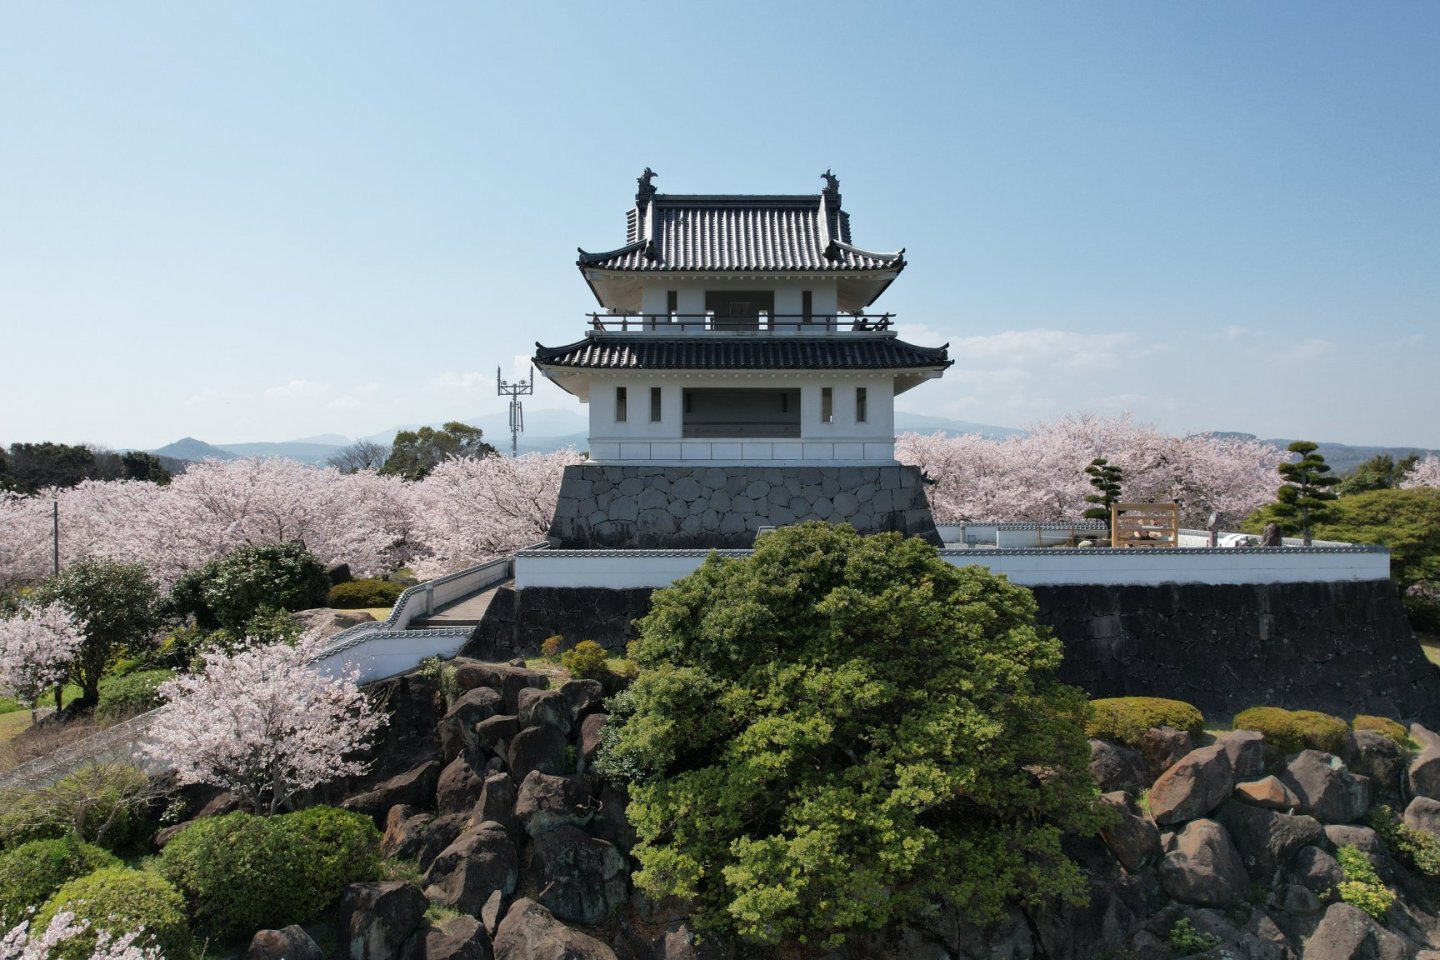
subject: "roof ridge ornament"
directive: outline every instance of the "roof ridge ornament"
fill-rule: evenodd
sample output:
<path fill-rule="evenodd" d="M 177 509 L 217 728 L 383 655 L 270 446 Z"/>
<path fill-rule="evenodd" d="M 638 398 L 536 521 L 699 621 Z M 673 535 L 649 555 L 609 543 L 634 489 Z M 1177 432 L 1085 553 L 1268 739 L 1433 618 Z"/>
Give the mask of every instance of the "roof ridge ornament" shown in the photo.
<path fill-rule="evenodd" d="M 647 166 L 637 180 L 637 194 L 636 199 L 638 205 L 642 203 L 658 191 L 651 181 L 659 175 Z"/>
<path fill-rule="evenodd" d="M 839 192 L 839 182 L 838 177 L 833 174 L 829 167 L 825 172 L 819 176 L 826 181 L 826 192 Z"/>

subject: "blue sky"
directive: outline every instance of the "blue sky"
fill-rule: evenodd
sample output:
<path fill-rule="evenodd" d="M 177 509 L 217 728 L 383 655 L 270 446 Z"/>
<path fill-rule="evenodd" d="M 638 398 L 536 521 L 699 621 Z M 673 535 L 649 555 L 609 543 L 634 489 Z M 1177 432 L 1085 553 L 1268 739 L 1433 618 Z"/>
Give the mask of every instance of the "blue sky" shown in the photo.
<path fill-rule="evenodd" d="M 1216 428 L 1341 442 L 1440 445 L 1440 3 L 551 3 L 45 3 L 0 5 L 0 438 L 156 446 L 187 434 L 218 443 L 348 433 L 499 411 L 492 374 L 533 347 L 576 339 L 593 301 L 574 266 L 574 250 L 618 247 L 637 174 L 649 164 L 666 192 L 818 192 L 824 169 L 835 169 L 861 246 L 907 249 L 910 266 L 880 302 L 916 343 L 950 342 L 957 364 L 946 378 L 902 397 L 902 408 L 1015 427 L 1068 412 L 1128 413 L 1175 433 Z M 549 387 L 530 407 L 584 408 Z"/>

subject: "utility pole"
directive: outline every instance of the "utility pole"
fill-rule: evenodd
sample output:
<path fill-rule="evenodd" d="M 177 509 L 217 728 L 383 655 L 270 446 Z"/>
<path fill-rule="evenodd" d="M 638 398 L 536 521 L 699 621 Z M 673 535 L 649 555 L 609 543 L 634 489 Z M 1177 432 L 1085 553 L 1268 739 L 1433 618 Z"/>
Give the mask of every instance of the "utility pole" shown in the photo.
<path fill-rule="evenodd" d="M 523 409 L 520 397 L 533 394 L 534 380 L 532 366 L 530 378 L 526 380 L 519 380 L 513 383 L 506 382 L 501 375 L 501 368 L 497 366 L 497 396 L 510 396 L 509 415 L 509 423 L 512 439 L 512 459 L 518 455 L 518 434 L 523 431 Z"/>
<path fill-rule="evenodd" d="M 58 505 L 58 495 L 52 502 L 52 511 L 53 573 L 58 575 L 60 571 L 59 546 L 59 528 Z"/>

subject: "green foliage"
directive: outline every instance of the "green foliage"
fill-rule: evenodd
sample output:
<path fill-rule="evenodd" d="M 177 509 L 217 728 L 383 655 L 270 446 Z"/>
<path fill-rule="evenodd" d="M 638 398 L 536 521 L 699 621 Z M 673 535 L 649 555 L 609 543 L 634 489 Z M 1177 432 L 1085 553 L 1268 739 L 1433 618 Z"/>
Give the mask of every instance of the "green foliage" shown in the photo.
<path fill-rule="evenodd" d="M 1207 951 L 1219 945 L 1221 941 L 1214 935 L 1198 931 L 1189 917 L 1182 917 L 1176 921 L 1171 928 L 1167 937 L 1167 943 L 1174 956 L 1186 956 Z"/>
<path fill-rule="evenodd" d="M 434 684 L 435 688 L 448 702 L 453 700 L 459 693 L 458 679 L 455 668 L 447 663 L 445 659 L 437 655 L 424 658 L 419 665 L 420 675 Z"/>
<path fill-rule="evenodd" d="M 193 613 L 201 626 L 208 628 L 222 627 L 236 634 L 243 634 L 250 622 L 264 610 L 295 611 L 323 606 L 327 602 L 329 580 L 324 566 L 298 542 L 241 547 L 214 561 L 178 581 L 171 593 L 172 606 L 180 613 Z"/>
<path fill-rule="evenodd" d="M 3 478 L 7 487 L 21 493 L 34 493 L 46 487 L 73 487 L 93 475 L 95 464 L 95 453 L 85 446 L 48 442 L 34 443 L 14 443 L 9 447 L 8 460 Z"/>
<path fill-rule="evenodd" d="M 0 923 L 6 931 L 25 918 L 27 910 L 41 906 L 66 882 L 105 867 L 121 866 L 121 862 L 112 854 L 103 849 L 83 842 L 71 835 L 58 838 L 30 841 L 0 854 Z"/>
<path fill-rule="evenodd" d="M 1331 507 L 1327 520 L 1316 527 L 1316 536 L 1349 542 L 1379 544 L 1391 549 L 1391 575 L 1403 589 L 1414 583 L 1440 580 L 1440 489 L 1425 487 L 1402 490 L 1377 490 L 1341 499 Z"/>
<path fill-rule="evenodd" d="M 1383 923 L 1396 896 L 1381 880 L 1364 852 L 1357 847 L 1348 845 L 1339 847 L 1336 855 L 1345 875 L 1345 880 L 1338 884 L 1337 891 L 1342 901 L 1357 907 Z"/>
<path fill-rule="evenodd" d="M 388 457 L 378 471 L 379 475 L 396 475 L 406 480 L 417 481 L 423 479 L 440 463 L 446 459 L 472 457 L 479 458 L 496 454 L 495 447 L 483 441 L 483 430 L 466 424 L 454 421 L 445 423 L 439 431 L 427 426 L 415 431 L 402 430 L 396 434 Z"/>
<path fill-rule="evenodd" d="M 1408 750 L 1408 733 L 1406 728 L 1398 722 L 1390 718 L 1368 715 L 1358 715 L 1352 719 L 1351 728 L 1356 731 L 1367 730 L 1379 732 L 1391 738 L 1404 750 Z"/>
<path fill-rule="evenodd" d="M 99 702 L 97 710 L 99 714 L 110 719 L 124 719 L 160 706 L 162 700 L 157 691 L 158 686 L 173 676 L 175 671 L 164 669 L 153 669 L 132 672 L 121 676 L 108 676 L 102 679 L 99 686 Z"/>
<path fill-rule="evenodd" d="M 263 929 L 313 921 L 337 901 L 346 884 L 377 879 L 380 875 L 379 834 L 367 816 L 331 808 L 316 808 L 267 818 L 240 812 L 201 820 L 182 831 L 165 846 L 158 860 L 158 870 L 185 894 L 198 929 L 224 942 Z"/>
<path fill-rule="evenodd" d="M 1147 730 L 1156 727 L 1167 726 L 1189 732 L 1192 738 L 1198 740 L 1204 729 L 1204 718 L 1200 711 L 1191 704 L 1177 700 L 1153 697 L 1120 697 L 1098 699 L 1090 702 L 1090 713 L 1085 728 L 1086 737 L 1115 742 L 1138 748 Z"/>
<path fill-rule="evenodd" d="M 191 955 L 192 941 L 183 898 L 173 886 L 154 873 L 118 866 L 104 868 L 63 884 L 37 914 L 32 924 L 32 930 L 43 930 L 58 911 L 67 910 L 91 925 L 87 931 L 67 941 L 53 953 L 54 960 L 82 960 L 89 957 L 94 945 L 94 933 L 103 929 L 117 936 L 143 928 L 144 932 L 136 941 L 140 947 L 159 946 L 164 956 L 173 960 L 184 960 Z"/>
<path fill-rule="evenodd" d="M 1410 827 L 1388 806 L 1382 804 L 1374 806 L 1366 819 L 1388 847 L 1402 862 L 1430 878 L 1440 878 L 1440 839 L 1426 831 Z"/>
<path fill-rule="evenodd" d="M 745 560 L 712 556 L 693 574 L 658 592 L 629 653 L 642 669 L 631 690 L 612 697 L 602 759 L 603 775 L 630 782 L 630 817 L 639 835 L 637 885 L 651 895 L 695 898 L 699 922 L 763 944 L 795 941 L 837 943 L 852 931 L 878 930 L 943 898 L 981 921 L 996 916 L 1007 899 L 1084 901 L 1085 883 L 1059 846 L 1066 831 L 1091 835 L 1100 825 L 1083 733 L 1085 698 L 1056 680 L 1061 645 L 1034 623 L 1036 604 L 1031 593 L 979 568 L 954 568 L 922 541 L 888 533 L 862 538 L 849 528 L 807 522 L 767 534 Z"/>
<path fill-rule="evenodd" d="M 544 640 L 540 645 L 540 653 L 543 658 L 551 660 L 558 660 L 562 651 L 564 643 L 564 637 L 560 635 L 553 635 Z"/>
<path fill-rule="evenodd" d="M 1305 749 L 1313 749 L 1333 753 L 1339 752 L 1345 744 L 1349 728 L 1343 719 L 1315 711 L 1291 711 L 1276 707 L 1253 707 L 1234 716 L 1233 725 L 1235 729 L 1255 730 L 1264 734 L 1267 747 L 1282 755 L 1289 755 Z"/>
<path fill-rule="evenodd" d="M 605 671 L 606 653 L 603 647 L 593 640 L 583 640 L 573 648 L 564 652 L 560 656 L 561 665 L 577 678 L 599 679 Z"/>
<path fill-rule="evenodd" d="M 1341 497 L 1377 490 L 1398 488 L 1408 472 L 1419 463 L 1419 454 L 1412 453 L 1397 461 L 1389 454 L 1380 454 L 1362 463 L 1342 479 L 1336 489 Z"/>
<path fill-rule="evenodd" d="M 393 606 L 405 588 L 398 584 L 383 579 L 357 579 L 334 585 L 329 590 L 327 603 L 330 607 L 342 609 L 356 609 Z"/>
<path fill-rule="evenodd" d="M 143 451 L 129 451 L 120 455 L 120 462 L 124 479 L 153 482 L 159 485 L 166 485 L 171 481 L 172 477 L 159 458 Z"/>
<path fill-rule="evenodd" d="M 1086 519 L 1110 520 L 1112 504 L 1120 501 L 1123 481 L 1123 470 L 1117 465 L 1111 464 L 1104 458 L 1096 458 L 1083 470 L 1089 477 L 1089 483 L 1098 492 L 1084 496 L 1085 502 L 1098 505 L 1085 510 L 1082 515 Z"/>
<path fill-rule="evenodd" d="M 81 688 L 83 700 L 93 705 L 98 701 L 98 685 L 108 666 L 117 656 L 143 654 L 150 646 L 150 636 L 156 625 L 159 600 L 157 588 L 142 565 L 92 558 L 79 560 L 43 581 L 31 596 L 36 605 L 59 602 L 84 623 L 84 642 L 70 669 L 70 679 Z"/>
<path fill-rule="evenodd" d="M 59 838 L 65 834 L 65 830 L 51 818 L 46 815 L 43 799 L 36 791 L 19 788 L 10 788 L 0 792 L 0 850 L 8 850 L 34 840 Z"/>
<path fill-rule="evenodd" d="M 1324 457 L 1316 452 L 1318 445 L 1308 441 L 1295 441 L 1288 446 L 1288 451 L 1301 455 L 1298 461 L 1280 463 L 1278 470 L 1284 482 L 1277 491 L 1277 501 L 1267 509 L 1266 519 L 1275 521 L 1285 532 L 1300 533 L 1306 546 L 1311 543 L 1313 526 L 1330 519 L 1332 504 L 1338 497 L 1332 488 L 1340 483 L 1340 479 L 1332 475 Z"/>
<path fill-rule="evenodd" d="M 148 777 L 136 767 L 122 761 L 103 761 L 83 764 L 56 782 L 32 791 L 38 802 L 36 810 L 40 823 L 113 850 L 121 849 L 136 838 L 144 823 L 144 814 L 153 792 Z"/>

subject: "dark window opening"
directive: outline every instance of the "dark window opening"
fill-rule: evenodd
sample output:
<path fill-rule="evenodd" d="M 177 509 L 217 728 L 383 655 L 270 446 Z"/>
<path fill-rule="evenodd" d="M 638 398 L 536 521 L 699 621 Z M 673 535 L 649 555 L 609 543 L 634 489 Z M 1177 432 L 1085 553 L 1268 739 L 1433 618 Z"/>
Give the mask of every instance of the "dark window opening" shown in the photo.
<path fill-rule="evenodd" d="M 784 389 L 715 388 L 711 389 L 684 389 L 683 394 L 682 436 L 686 438 L 799 438 L 801 434 L 799 389 Z"/>
<path fill-rule="evenodd" d="M 756 330 L 762 328 L 761 316 L 768 318 L 774 315 L 774 291 L 705 291 L 705 311 L 713 316 L 712 327 L 717 330 Z"/>
<path fill-rule="evenodd" d="M 660 422 L 662 419 L 662 390 L 658 387 L 652 387 L 650 391 L 650 418 L 651 422 Z"/>
<path fill-rule="evenodd" d="M 830 387 L 823 387 L 821 394 L 821 416 L 820 418 L 822 423 L 829 423 L 833 422 L 833 389 Z"/>
<path fill-rule="evenodd" d="M 863 423 L 867 421 L 867 388 L 859 387 L 856 391 L 856 423 Z"/>
<path fill-rule="evenodd" d="M 627 387 L 616 387 L 615 418 L 617 422 L 623 422 L 627 420 Z"/>

